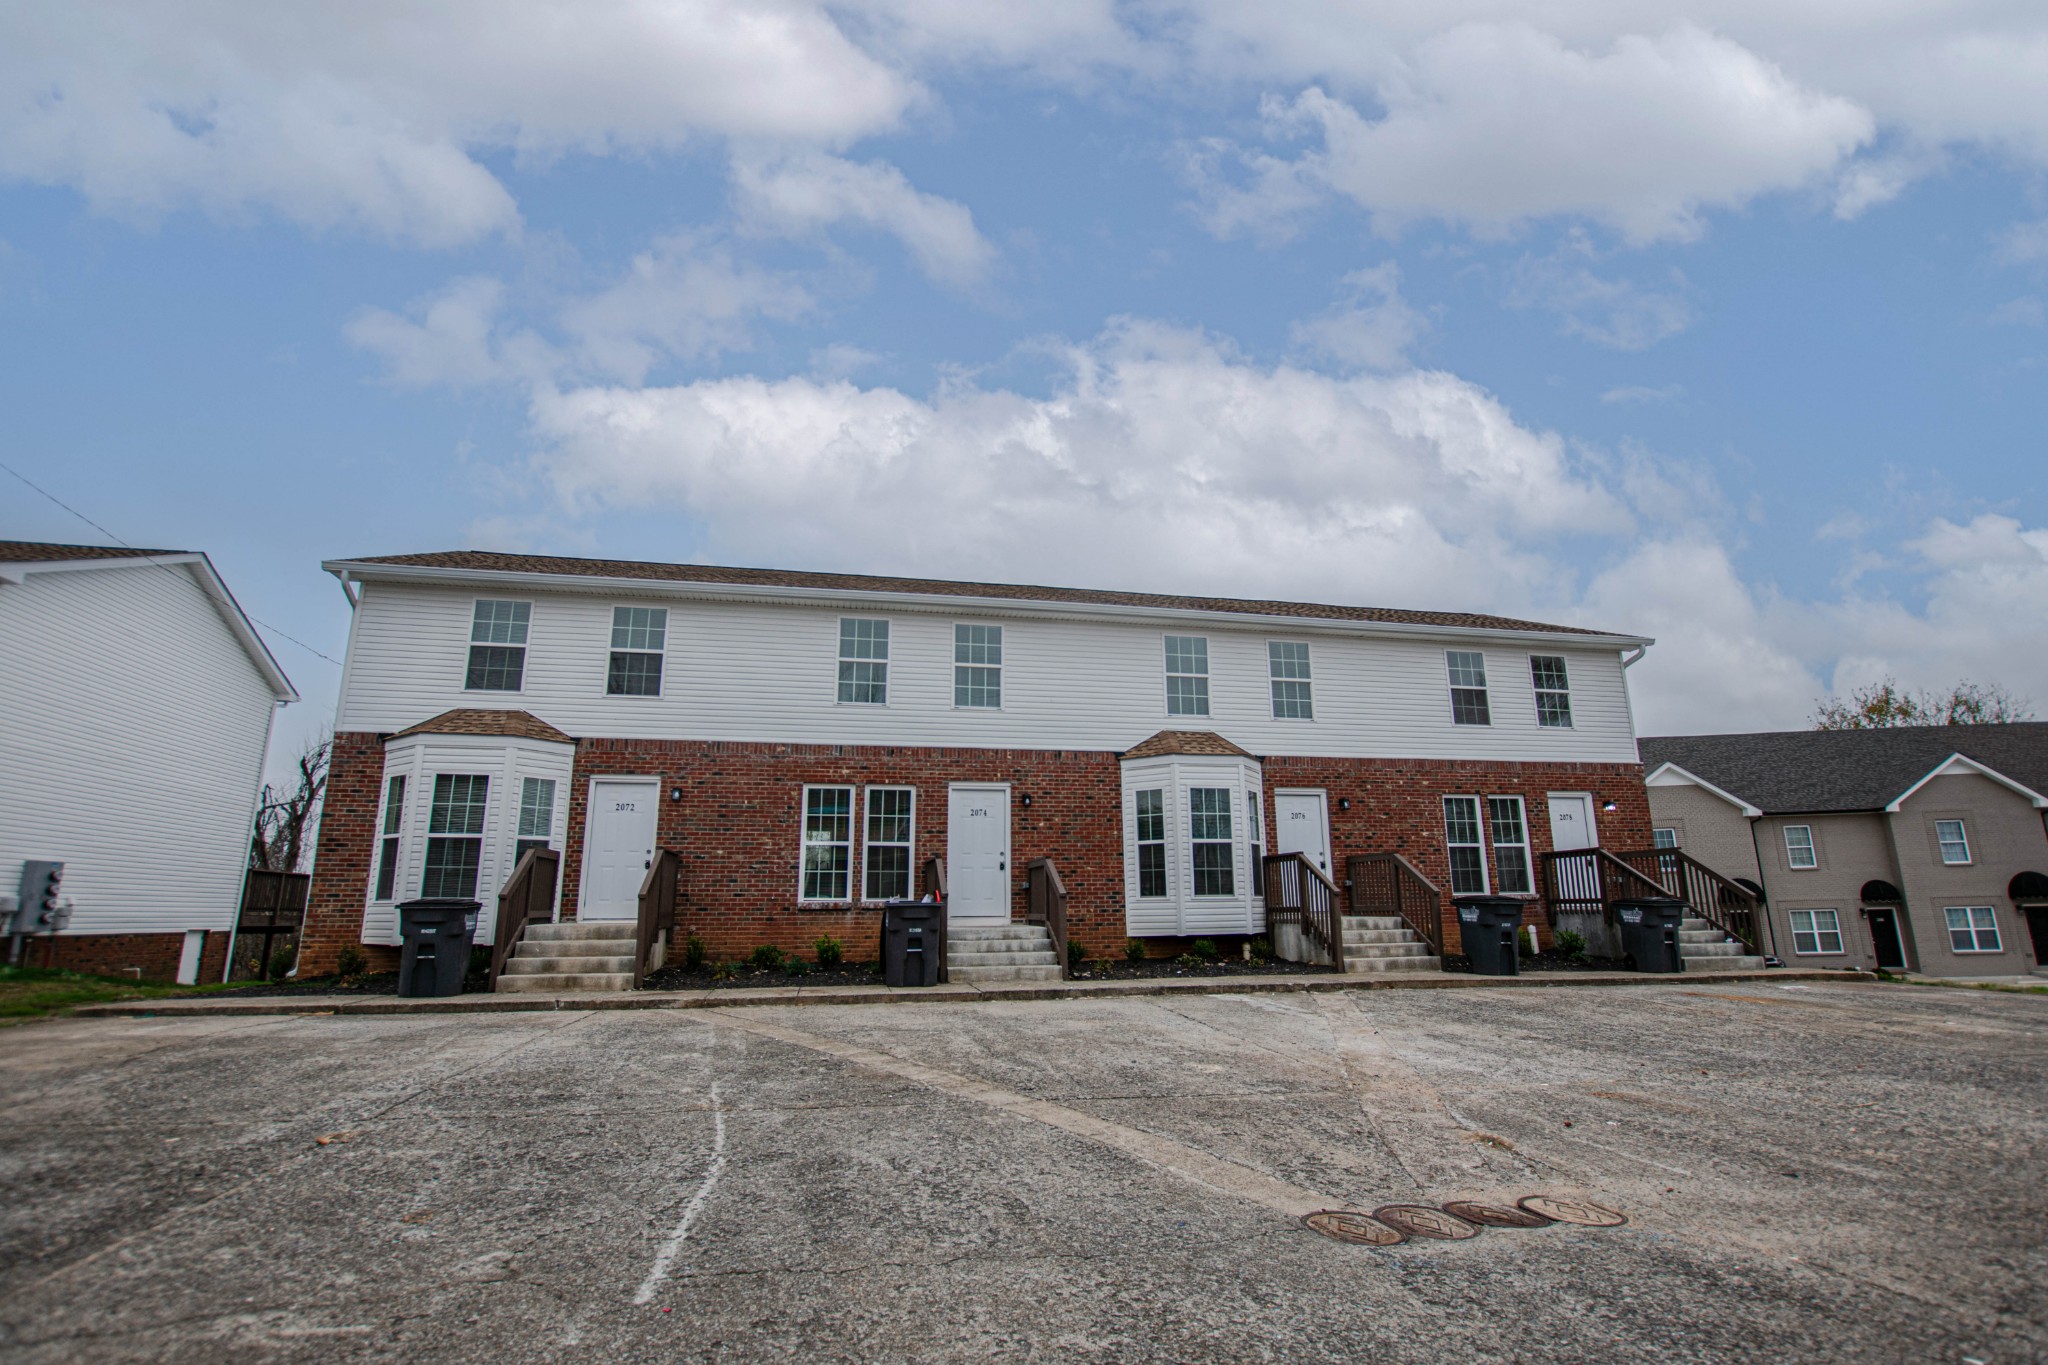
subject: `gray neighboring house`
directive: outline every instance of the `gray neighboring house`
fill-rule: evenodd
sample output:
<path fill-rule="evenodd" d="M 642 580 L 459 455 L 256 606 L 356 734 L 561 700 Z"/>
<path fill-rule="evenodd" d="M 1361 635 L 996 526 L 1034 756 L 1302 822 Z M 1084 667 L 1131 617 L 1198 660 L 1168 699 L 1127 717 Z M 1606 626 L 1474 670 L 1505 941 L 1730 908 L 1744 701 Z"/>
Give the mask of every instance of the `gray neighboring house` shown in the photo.
<path fill-rule="evenodd" d="M 2048 751 L 2048 722 L 1646 738 L 1640 741 L 1656 842 L 1682 849 L 1724 875 L 1762 886 L 1777 956 L 1792 965 L 1894 968 L 1950 978 L 2048 972 Z"/>

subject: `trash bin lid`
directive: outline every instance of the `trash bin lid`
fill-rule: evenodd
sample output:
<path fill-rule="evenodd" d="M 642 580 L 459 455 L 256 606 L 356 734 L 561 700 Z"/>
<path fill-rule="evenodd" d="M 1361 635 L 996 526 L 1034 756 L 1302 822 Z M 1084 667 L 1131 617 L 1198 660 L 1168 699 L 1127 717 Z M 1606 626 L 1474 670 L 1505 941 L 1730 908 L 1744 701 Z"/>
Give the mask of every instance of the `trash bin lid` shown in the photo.
<path fill-rule="evenodd" d="M 473 922 L 481 909 L 481 901 L 456 898 L 421 898 L 400 903 L 401 929 L 408 924 L 443 924 L 461 921 Z"/>

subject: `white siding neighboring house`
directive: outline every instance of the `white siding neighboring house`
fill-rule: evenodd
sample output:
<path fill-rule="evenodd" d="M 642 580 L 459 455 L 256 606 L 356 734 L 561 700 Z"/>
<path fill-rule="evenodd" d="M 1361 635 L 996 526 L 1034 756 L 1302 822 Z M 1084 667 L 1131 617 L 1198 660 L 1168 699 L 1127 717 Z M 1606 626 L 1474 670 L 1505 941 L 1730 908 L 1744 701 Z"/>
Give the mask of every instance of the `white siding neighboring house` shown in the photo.
<path fill-rule="evenodd" d="M 235 922 L 272 718 L 298 696 L 203 553 L 0 542 L 0 892 L 16 893 L 25 859 L 64 862 L 63 894 L 75 907 L 69 928 L 54 944 L 56 964 L 158 977 L 224 967 L 227 937 Z"/>

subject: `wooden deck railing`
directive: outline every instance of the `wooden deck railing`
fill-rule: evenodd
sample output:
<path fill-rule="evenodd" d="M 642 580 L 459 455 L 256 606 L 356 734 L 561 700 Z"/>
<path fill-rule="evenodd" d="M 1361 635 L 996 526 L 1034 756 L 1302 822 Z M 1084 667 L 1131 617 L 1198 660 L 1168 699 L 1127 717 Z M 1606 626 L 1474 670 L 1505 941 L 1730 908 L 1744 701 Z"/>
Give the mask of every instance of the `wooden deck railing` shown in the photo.
<path fill-rule="evenodd" d="M 947 899 L 946 865 L 942 858 L 934 856 L 927 858 L 920 867 L 919 882 L 919 894 L 921 898 L 929 898 L 943 907 Z M 936 949 L 938 956 L 938 980 L 942 985 L 949 982 L 947 934 L 947 916 L 943 913 L 937 917 L 939 938 Z M 878 952 L 877 964 L 882 961 Z"/>
<path fill-rule="evenodd" d="M 657 849 L 644 877 L 638 896 L 637 935 L 632 985 L 638 989 L 647 970 L 652 952 L 662 933 L 673 929 L 675 922 L 675 906 L 681 867 L 680 857 L 673 849 Z"/>
<path fill-rule="evenodd" d="M 1345 972 L 1343 930 L 1338 889 L 1311 860 L 1299 852 L 1264 857 L 1266 914 L 1270 923 L 1299 923 L 1310 944 L 1327 954 L 1335 972 Z"/>
<path fill-rule="evenodd" d="M 504 964 L 511 958 L 529 923 L 552 922 L 555 912 L 555 900 L 559 877 L 560 853 L 552 848 L 531 848 L 521 855 L 513 873 L 499 893 L 490 965 L 486 989 L 494 992 Z"/>
<path fill-rule="evenodd" d="M 1346 863 L 1350 894 L 1350 914 L 1362 916 L 1399 916 L 1436 956 L 1443 955 L 1443 891 L 1397 852 L 1379 852 L 1349 856 Z"/>
<path fill-rule="evenodd" d="M 1032 860 L 1027 866 L 1027 922 L 1046 926 L 1063 980 L 1071 976 L 1067 942 L 1067 892 L 1051 859 L 1040 857 Z"/>
<path fill-rule="evenodd" d="M 1600 914 L 1613 925 L 1613 902 L 1634 897 L 1660 897 L 1668 894 L 1663 885 L 1601 847 L 1588 848 L 1542 854 L 1545 897 L 1553 926 L 1559 913 Z"/>
<path fill-rule="evenodd" d="M 1662 894 L 1685 900 L 1693 912 L 1725 934 L 1742 942 L 1752 956 L 1767 952 L 1763 937 L 1767 920 L 1759 897 L 1678 849 L 1650 849 L 1620 853 L 1617 857 L 1663 888 Z"/>

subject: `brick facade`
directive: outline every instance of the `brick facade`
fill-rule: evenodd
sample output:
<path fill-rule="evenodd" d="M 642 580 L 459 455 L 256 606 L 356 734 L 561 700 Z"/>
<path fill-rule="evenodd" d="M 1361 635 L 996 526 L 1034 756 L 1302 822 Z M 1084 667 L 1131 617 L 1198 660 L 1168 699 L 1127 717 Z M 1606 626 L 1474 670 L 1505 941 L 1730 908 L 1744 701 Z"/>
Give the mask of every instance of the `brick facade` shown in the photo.
<path fill-rule="evenodd" d="M 24 965 L 60 968 L 85 973 L 117 977 L 130 976 L 149 981 L 174 982 L 183 950 L 185 934 L 181 932 L 150 934 L 97 934 L 63 935 L 28 940 L 24 955 Z M 201 983 L 221 981 L 230 934 L 225 931 L 208 931 L 203 945 L 197 980 Z"/>
<path fill-rule="evenodd" d="M 953 749 L 645 740 L 583 740 L 578 746 L 570 789 L 561 917 L 575 917 L 590 778 L 599 775 L 661 778 L 657 842 L 683 855 L 677 931 L 702 937 L 713 960 L 740 957 L 766 942 L 810 957 L 821 934 L 838 938 L 852 960 L 871 959 L 880 919 L 876 909 L 798 905 L 802 787 L 806 784 L 915 786 L 918 791 L 913 866 L 946 850 L 949 782 L 1001 782 L 1012 786 L 1012 916 L 1024 915 L 1024 868 L 1034 857 L 1053 857 L 1069 893 L 1069 936 L 1092 956 L 1120 955 L 1125 943 L 1119 755 L 1109 752 Z M 1387 850 L 1400 852 L 1442 887 L 1450 887 L 1441 798 L 1448 794 L 1524 797 L 1533 860 L 1550 850 L 1547 792 L 1586 792 L 1617 809 L 1596 816 L 1602 844 L 1615 849 L 1646 848 L 1651 842 L 1648 803 L 1639 765 L 1282 757 L 1263 760 L 1268 826 L 1274 829 L 1273 792 L 1280 788 L 1322 788 L 1328 792 L 1332 847 L 1339 879 L 1346 854 Z M 375 970 L 396 967 L 395 949 L 359 944 L 383 757 L 380 735 L 337 733 L 301 958 L 301 975 L 330 973 L 342 945 L 361 945 Z M 1446 951 L 1459 952 L 1455 914 L 1445 902 Z M 1151 952 L 1178 952 L 1180 940 L 1149 939 Z M 1539 902 L 1527 918 L 1549 939 Z"/>

